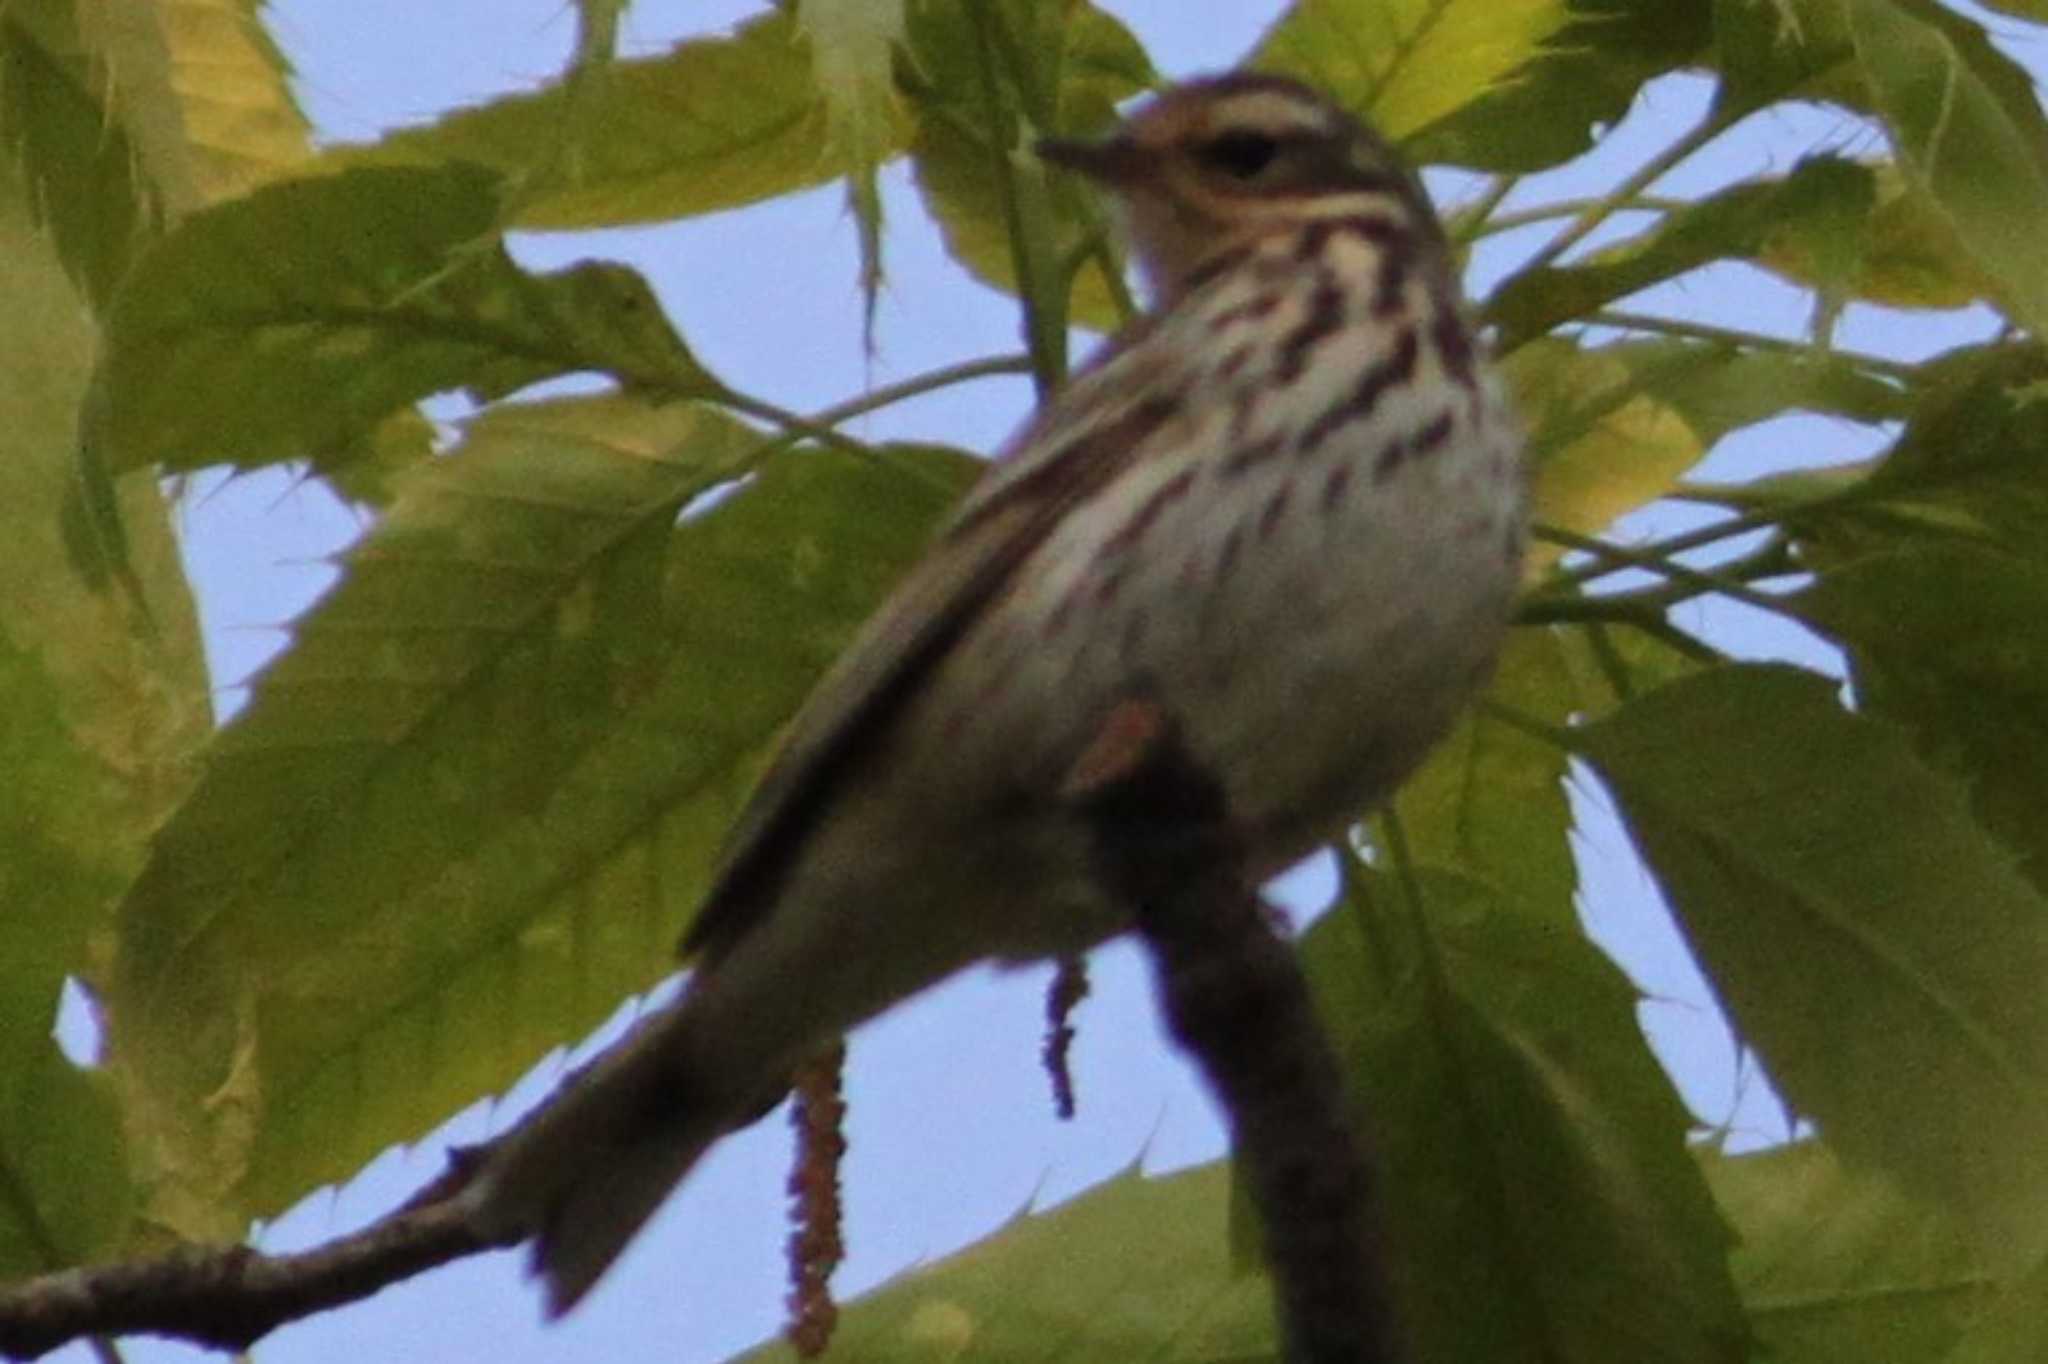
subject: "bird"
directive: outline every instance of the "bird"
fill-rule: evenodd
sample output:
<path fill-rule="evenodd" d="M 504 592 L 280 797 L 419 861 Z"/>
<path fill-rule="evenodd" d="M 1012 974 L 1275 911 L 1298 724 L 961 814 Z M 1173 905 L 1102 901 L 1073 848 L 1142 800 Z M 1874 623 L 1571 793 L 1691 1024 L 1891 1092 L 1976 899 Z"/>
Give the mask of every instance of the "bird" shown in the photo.
<path fill-rule="evenodd" d="M 1235 71 L 1166 87 L 1096 140 L 1042 139 L 1042 162 L 1096 185 L 1119 218 L 1149 306 L 1048 397 L 986 471 L 801 706 L 733 829 L 683 949 L 696 965 L 680 998 L 642 1021 L 485 1154 L 463 1194 L 469 1226 L 495 1243 L 529 1239 L 551 1316 L 579 1301 L 708 1148 L 774 1105 L 796 1066 L 858 1025 L 967 966 L 1072 956 L 1131 928 L 1134 911 L 1101 882 L 1072 777 L 1134 696 L 1171 718 L 1177 742 L 1221 797 L 1251 878 L 1268 878 L 1342 835 L 1419 764 L 1490 675 L 1520 578 L 1526 518 L 1520 432 L 1463 305 L 1452 248 L 1418 178 L 1383 138 L 1336 102 L 1285 76 Z"/>

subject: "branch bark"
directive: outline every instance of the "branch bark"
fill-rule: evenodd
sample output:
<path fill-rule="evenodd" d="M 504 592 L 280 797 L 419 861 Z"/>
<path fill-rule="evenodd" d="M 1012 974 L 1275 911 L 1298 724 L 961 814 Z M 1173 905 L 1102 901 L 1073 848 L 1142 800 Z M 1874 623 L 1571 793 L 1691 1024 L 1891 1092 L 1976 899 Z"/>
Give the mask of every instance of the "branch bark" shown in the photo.
<path fill-rule="evenodd" d="M 495 1247 L 471 1232 L 454 1197 L 467 1181 L 467 1164 L 460 1163 L 410 1203 L 367 1227 L 308 1252 L 268 1256 L 244 1246 L 185 1247 L 154 1259 L 69 1269 L 0 1289 L 0 1353 L 11 1359 L 32 1359 L 80 1337 L 154 1333 L 228 1351 L 242 1351 L 278 1326 L 371 1296 L 382 1288 L 442 1264 Z"/>
<path fill-rule="evenodd" d="M 1372 1164 L 1347 1115 L 1341 1076 L 1291 948 L 1274 934 L 1269 909 L 1259 897 L 1219 787 L 1180 745 L 1171 718 L 1134 701 L 1104 731 L 1118 736 L 1091 751 L 1092 777 L 1074 792 L 1093 819 L 1099 874 L 1131 906 L 1155 964 L 1163 1010 L 1178 1042 L 1195 1056 L 1228 1112 L 1236 1157 L 1261 1217 L 1286 1356 L 1290 1364 L 1396 1364 L 1403 1354 L 1376 1213 Z"/>

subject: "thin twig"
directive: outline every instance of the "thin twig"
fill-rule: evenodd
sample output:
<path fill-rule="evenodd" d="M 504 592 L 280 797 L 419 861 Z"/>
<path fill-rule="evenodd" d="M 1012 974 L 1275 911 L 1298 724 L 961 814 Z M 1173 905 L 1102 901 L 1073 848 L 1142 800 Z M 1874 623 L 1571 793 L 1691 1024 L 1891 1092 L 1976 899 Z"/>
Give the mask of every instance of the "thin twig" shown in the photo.
<path fill-rule="evenodd" d="M 1031 373 L 1031 361 L 1024 355 L 1007 355 L 969 361 L 936 370 L 866 393 L 807 416 L 769 401 L 727 389 L 711 401 L 782 428 L 785 439 L 807 438 L 868 459 L 880 457 L 875 447 L 848 437 L 835 428 L 866 413 L 952 385 L 993 376 Z"/>
<path fill-rule="evenodd" d="M 1554 201 L 1490 218 L 1472 234 L 1474 239 L 1495 235 L 1519 228 L 1576 216 L 1586 213 L 1601 201 L 1589 198 Z M 1615 208 L 1611 212 L 1635 211 L 1661 213 L 1670 213 L 1691 206 L 1691 201 L 1652 195 L 1642 195 Z"/>
<path fill-rule="evenodd" d="M 1380 812 L 1382 831 L 1394 874 L 1408 908 L 1419 926 L 1424 920 L 1426 905 L 1410 846 L 1405 833 L 1405 827 L 1393 803 L 1389 802 Z"/>
<path fill-rule="evenodd" d="M 1744 114 L 1717 106 L 1700 122 L 1601 198 L 1595 200 L 1565 229 L 1532 256 L 1517 273 L 1529 273 L 1553 264 L 1565 253 L 1585 239 L 1615 213 L 1629 208 L 1655 181 L 1731 127 Z"/>
<path fill-rule="evenodd" d="M 714 400 L 721 405 L 780 427 L 790 438 L 807 438 L 822 444 L 864 456 L 872 453 L 871 447 L 845 435 L 832 427 L 763 399 L 737 392 L 727 392 Z"/>
<path fill-rule="evenodd" d="M 1594 622 L 1625 625 L 1646 625 L 1662 618 L 1666 606 L 1660 601 L 1643 601 L 1630 594 L 1594 595 L 1559 593 L 1533 595 L 1517 605 L 1512 622 L 1519 626 L 1575 625 Z"/>
<path fill-rule="evenodd" d="M 1848 502 L 1860 494 L 1852 487 L 1752 510 L 1642 546 L 1625 548 L 1606 541 L 1597 542 L 1611 553 L 1599 554 L 1599 562 L 1554 573 L 1547 581 L 1547 588 L 1561 588 L 1582 585 L 1626 568 L 1646 565 L 1623 561 L 1623 555 L 1660 560 L 1757 530 L 1774 528 L 1821 509 Z M 1683 488 L 1670 496 L 1684 498 Z"/>
<path fill-rule="evenodd" d="M 1741 348 L 1765 350 L 1794 355 L 1813 355 L 1814 347 L 1806 341 L 1697 322 L 1605 308 L 1583 319 L 1587 324 L 1719 343 Z M 1918 374 L 1917 366 L 1869 353 L 1849 351 L 1830 346 L 1826 356 L 1887 377 L 1910 381 Z"/>
<path fill-rule="evenodd" d="M 834 427 L 873 411 L 947 387 L 988 377 L 1031 374 L 1033 363 L 1027 354 L 1010 354 L 967 361 L 929 371 L 894 384 L 883 386 L 815 413 L 808 418 L 809 423 L 823 427 Z"/>
<path fill-rule="evenodd" d="M 1608 622 L 1595 620 L 1581 623 L 1580 630 L 1595 665 L 1600 671 L 1617 701 L 1624 703 L 1634 698 L 1637 692 L 1629 667 L 1613 640 Z"/>
<path fill-rule="evenodd" d="M 1032 367 L 1029 356 L 1014 354 L 963 362 L 919 375 L 868 392 L 809 415 L 798 413 L 765 399 L 729 390 L 707 400 L 764 420 L 795 434 L 825 443 L 846 444 L 850 440 L 833 429 L 846 422 L 876 410 L 950 386 L 987 377 L 1030 374 Z"/>
<path fill-rule="evenodd" d="M 1482 698 L 1477 704 L 1478 711 L 1485 716 L 1522 733 L 1566 752 L 1571 751 L 1574 746 L 1569 728 L 1547 722 L 1519 708 L 1488 698 Z"/>
<path fill-rule="evenodd" d="M 1120 324 L 1128 325 L 1139 313 L 1139 307 L 1123 271 L 1121 263 L 1112 249 L 1106 233 L 1092 233 L 1088 259 L 1094 266 L 1118 313 Z"/>
<path fill-rule="evenodd" d="M 1492 213 L 1520 182 L 1520 175 L 1496 175 L 1472 201 L 1454 210 L 1446 223 L 1447 233 L 1453 240 L 1463 245 L 1489 233 Z"/>
<path fill-rule="evenodd" d="M 1692 599 L 1722 591 L 1720 579 L 1729 578 L 1742 583 L 1803 571 L 1785 538 L 1776 537 L 1747 554 L 1714 568 L 1712 579 L 1669 576 L 1663 584 L 1635 591 L 1591 595 L 1576 590 L 1540 591 L 1522 600 L 1514 617 L 1517 624 L 1551 624 L 1602 621 L 1626 624 L 1640 624 Z M 1616 570 L 1630 565 L 1615 563 Z"/>
<path fill-rule="evenodd" d="M 1064 327 L 1047 327 L 1039 306 L 1044 294 L 1035 273 L 1040 262 L 1034 259 L 1010 147 L 1005 145 L 1003 134 L 1006 121 L 1000 98 L 994 49 L 999 40 L 1001 19 L 985 0 L 972 0 L 968 7 L 980 72 L 985 129 L 1011 251 L 1012 270 L 1025 315 L 1025 338 L 1032 360 L 1032 375 L 1041 400 L 1051 393 L 1065 375 Z"/>
<path fill-rule="evenodd" d="M 1547 523 L 1537 523 L 1530 528 L 1533 537 L 1555 545 L 1588 553 L 1608 560 L 1620 567 L 1640 568 L 1698 589 L 1697 595 L 1718 594 L 1782 615 L 1789 608 L 1781 598 L 1751 588 L 1741 581 L 1712 572 L 1690 568 L 1663 555 L 1632 550 L 1601 539 Z"/>

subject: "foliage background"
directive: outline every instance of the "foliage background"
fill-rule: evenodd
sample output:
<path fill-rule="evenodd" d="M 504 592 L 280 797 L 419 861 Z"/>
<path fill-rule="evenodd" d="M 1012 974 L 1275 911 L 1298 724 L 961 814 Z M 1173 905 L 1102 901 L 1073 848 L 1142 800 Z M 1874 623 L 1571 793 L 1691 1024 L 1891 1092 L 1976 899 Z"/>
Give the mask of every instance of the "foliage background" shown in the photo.
<path fill-rule="evenodd" d="M 617 12 L 599 3 L 552 15 L 566 75 L 365 145 L 312 150 L 277 49 L 243 4 L 13 4 L 0 9 L 0 127 L 7 139 L 8 595 L 0 624 L 6 911 L 0 934 L 0 1262 L 10 1274 L 244 1230 L 516 1078 L 657 979 L 717 834 L 777 724 L 973 466 L 910 435 L 986 450 L 1010 417 L 978 396 L 851 428 L 867 448 L 797 448 L 756 435 L 891 379 L 908 333 L 1015 343 L 1015 304 L 920 266 L 927 248 L 1025 296 L 1029 369 L 1057 373 L 1068 321 L 1111 323 L 1122 305 L 1089 202 L 993 150 L 1040 128 L 1087 130 L 1152 77 L 1144 48 L 1086 5 L 810 2 L 668 49 L 647 6 L 634 61 L 607 62 Z M 1174 73 L 1258 57 L 1308 74 L 1368 112 L 1419 159 L 1481 172 L 1434 179 L 1475 249 L 1473 287 L 1524 399 L 1548 534 L 1495 699 L 1367 835 L 1303 949 L 1386 1134 L 1410 1314 L 1434 1358 L 1737 1358 L 1752 1334 L 1782 1359 L 2033 1359 L 2043 1318 L 2041 758 L 2039 322 L 2048 153 L 2026 56 L 2042 13 L 1900 0 L 1303 0 L 1239 43 L 1180 11 Z M 1120 1181 L 854 1313 L 847 1357 L 1044 1356 L 1255 1358 L 1269 1346 L 1256 1280 L 1232 1273 L 1221 1172 Z M 1736 1112 L 1717 1094 L 1684 1113 L 1640 1040 L 1638 992 L 1581 938 L 1573 902 L 1612 797 L 1747 1042 L 1821 1139 L 1741 1157 L 1681 1138 Z M 179 504 L 196 577 L 221 505 L 315 477 L 377 522 L 233 723 L 210 742 L 202 641 L 152 471 L 227 466 L 262 480 Z M 860 1146 L 898 1179 L 853 1221 L 944 1246 L 974 1175 L 922 1140 L 933 1095 L 973 1090 L 970 1146 L 1020 1146 L 978 1079 L 998 1065 L 1030 1086 L 1030 1026 L 992 1030 L 979 997 L 898 1026 L 898 1052 L 951 1048 L 915 1082 L 877 1057 L 855 1110 L 900 1116 Z M 724 1283 L 645 1254 L 591 1311 L 529 1349 L 736 1346 Z M 1121 1062 L 1145 1008 L 1125 957 L 1084 1037 L 1084 1122 L 1120 1121 L 1128 1160 L 1160 1108 Z M 525 1307 L 469 1297 L 505 1260 L 417 1284 L 383 1340 L 500 1352 Z M 730 1211 L 693 1186 L 668 1223 L 772 1301 L 771 1173 Z M 104 1064 L 80 1070 L 49 1035 L 66 979 L 87 983 L 103 1009 Z M 839 234 L 845 254 L 830 310 L 781 258 Z M 1851 696 L 1812 670 L 1719 663 L 1719 648 L 1829 663 L 1811 631 L 1847 652 Z M 381 1329 L 368 1310 L 263 1347 L 326 1356 Z M 1617 534 L 1651 569 L 1579 590 L 1614 560 L 1579 540 L 1632 513 Z M 644 239 L 611 230 L 760 202 L 771 206 Z M 345 1218 L 317 1197 L 268 1239 L 327 1235 Z M 1500 179 L 1565 163 L 1634 104 L 1644 110 L 1562 178 Z M 763 325 L 717 329 L 699 300 L 723 287 Z M 626 390 L 573 398 L 536 383 L 595 372 Z M 382 34 L 394 64 L 420 47 L 411 10 Z M 842 381 L 815 395 L 791 382 L 830 351 Z M 1642 894 L 1586 913 L 1637 924 L 1656 914 Z M 663 297 L 616 263 L 668 256 Z M 318 50 L 301 12 L 274 25 L 294 53 Z M 815 184 L 802 218 L 750 217 Z M 855 286 L 878 263 L 897 283 L 874 296 Z"/>

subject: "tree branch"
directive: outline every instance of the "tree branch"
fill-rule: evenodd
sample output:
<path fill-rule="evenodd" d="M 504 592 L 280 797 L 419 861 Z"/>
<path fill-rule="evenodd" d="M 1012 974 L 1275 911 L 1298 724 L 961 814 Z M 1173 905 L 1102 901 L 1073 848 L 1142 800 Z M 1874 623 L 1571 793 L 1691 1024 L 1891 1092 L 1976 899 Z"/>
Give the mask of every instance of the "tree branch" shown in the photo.
<path fill-rule="evenodd" d="M 1261 1216 L 1290 1364 L 1396 1364 L 1398 1336 L 1373 1208 L 1373 1174 L 1347 1118 L 1342 1082 L 1291 949 L 1274 934 L 1216 784 L 1183 750 L 1170 719 L 1147 703 L 1133 702 L 1122 710 L 1070 776 L 1066 793 L 1093 828 L 1097 866 L 1112 891 L 1130 904 L 1156 964 L 1163 1008 L 1177 1039 L 1196 1056 L 1229 1114 L 1237 1156 Z M 0 1356 L 29 1360 L 81 1337 L 154 1333 L 224 1350 L 242 1351 L 280 1325 L 359 1300 L 428 1269 L 511 1242 L 486 1242 L 469 1226 L 460 1194 L 481 1162 L 481 1148 L 470 1148 L 406 1205 L 362 1230 L 309 1252 L 269 1256 L 246 1247 L 182 1248 L 151 1260 L 76 1268 L 0 1289 Z"/>
<path fill-rule="evenodd" d="M 1289 1364 L 1392 1364 L 1402 1356 L 1373 1200 L 1374 1171 L 1347 1116 L 1341 1076 L 1291 948 L 1274 934 L 1216 782 L 1181 747 L 1170 718 L 1145 702 L 1129 702 L 1077 768 L 1087 779 L 1068 788 L 1094 825 L 1096 867 L 1112 890 L 1132 906 L 1156 968 L 1163 1007 L 1176 1039 L 1195 1056 L 1228 1112 L 1236 1157 L 1261 1217 Z"/>
<path fill-rule="evenodd" d="M 308 1252 L 272 1256 L 241 1246 L 185 1247 L 150 1260 L 73 1268 L 0 1289 L 0 1353 L 11 1359 L 32 1359 L 82 1336 L 163 1335 L 229 1351 L 241 1351 L 280 1325 L 371 1296 L 383 1288 L 434 1267 L 496 1247 L 471 1231 L 455 1198 L 474 1162 L 464 1161 L 405 1206 L 361 1230 Z"/>

